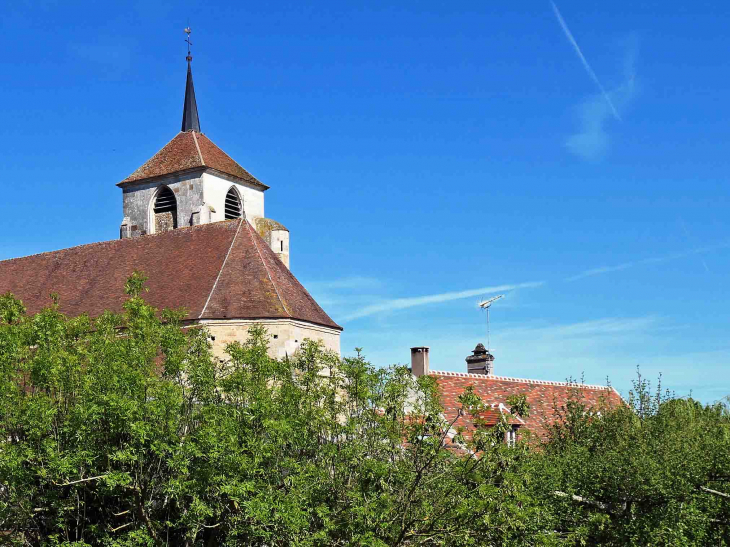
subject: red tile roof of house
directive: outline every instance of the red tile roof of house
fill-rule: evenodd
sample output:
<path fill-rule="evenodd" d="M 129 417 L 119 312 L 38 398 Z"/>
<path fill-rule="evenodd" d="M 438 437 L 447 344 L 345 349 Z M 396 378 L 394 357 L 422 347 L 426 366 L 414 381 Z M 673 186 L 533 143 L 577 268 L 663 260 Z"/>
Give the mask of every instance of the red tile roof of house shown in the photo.
<path fill-rule="evenodd" d="M 179 133 L 150 159 L 119 184 L 120 185 L 198 168 L 215 170 L 234 177 L 248 183 L 265 188 L 269 188 L 259 181 L 224 152 L 205 135 L 194 131 L 188 131 Z"/>
<path fill-rule="evenodd" d="M 557 382 L 454 372 L 432 371 L 428 374 L 436 379 L 441 391 L 442 403 L 446 419 L 450 421 L 456 417 L 461 406 L 458 398 L 468 386 L 474 386 L 475 393 L 479 395 L 484 403 L 489 405 L 502 403 L 507 406 L 507 398 L 511 395 L 526 394 L 527 402 L 531 405 L 529 417 L 524 418 L 524 426 L 521 430 L 530 430 L 538 439 L 545 439 L 550 425 L 558 419 L 556 409 L 566 404 L 572 393 L 579 393 L 582 400 L 587 406 L 596 406 L 602 404 L 613 405 L 622 404 L 623 400 L 615 389 L 604 386 L 586 385 L 563 382 Z M 454 427 L 462 426 L 469 430 L 475 427 L 469 416 L 463 416 L 457 420 Z"/>
<path fill-rule="evenodd" d="M 146 300 L 157 308 L 184 307 L 188 310 L 187 320 L 208 319 L 253 319 L 290 318 L 342 330 L 320 307 L 246 220 L 238 219 L 174 230 L 147 236 L 96 243 L 26 257 L 0 261 L 0 294 L 10 292 L 22 300 L 29 313 L 34 313 L 51 303 L 50 292 L 59 294 L 61 311 L 72 316 L 86 312 L 93 317 L 108 309 L 119 313 L 125 300 L 124 283 L 136 269 L 148 276 Z"/>

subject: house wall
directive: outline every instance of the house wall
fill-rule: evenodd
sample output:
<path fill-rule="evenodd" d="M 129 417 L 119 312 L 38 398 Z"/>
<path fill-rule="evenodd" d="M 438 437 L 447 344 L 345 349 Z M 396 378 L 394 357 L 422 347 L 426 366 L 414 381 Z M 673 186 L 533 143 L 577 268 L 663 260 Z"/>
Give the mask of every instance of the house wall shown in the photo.
<path fill-rule="evenodd" d="M 305 338 L 322 341 L 326 349 L 331 350 L 340 356 L 340 334 L 339 330 L 291 319 L 232 320 L 201 320 L 200 323 L 205 325 L 213 338 L 212 342 L 214 355 L 221 358 L 225 358 L 225 346 L 230 343 L 236 341 L 243 343 L 247 341 L 249 336 L 248 329 L 255 324 L 259 324 L 267 329 L 269 336 L 269 355 L 274 358 L 280 359 L 294 354 L 298 349 Z"/>
<path fill-rule="evenodd" d="M 216 210 L 211 215 L 211 222 L 225 220 L 225 198 L 231 186 L 236 186 L 242 198 L 244 212 L 248 221 L 255 227 L 255 218 L 264 218 L 264 191 L 252 185 L 248 185 L 232 178 L 228 178 L 222 175 L 207 172 L 202 174 L 203 188 L 203 196 L 205 203 L 212 206 Z"/>

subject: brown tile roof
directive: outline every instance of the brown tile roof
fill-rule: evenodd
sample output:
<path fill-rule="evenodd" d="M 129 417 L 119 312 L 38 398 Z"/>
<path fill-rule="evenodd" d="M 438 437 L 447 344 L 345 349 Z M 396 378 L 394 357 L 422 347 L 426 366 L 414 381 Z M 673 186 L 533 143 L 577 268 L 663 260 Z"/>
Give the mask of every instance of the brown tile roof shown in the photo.
<path fill-rule="evenodd" d="M 433 371 L 429 375 L 435 377 L 440 388 L 445 417 L 450 421 L 456 417 L 461 406 L 458 398 L 464 391 L 467 386 L 474 386 L 474 392 L 481 397 L 483 402 L 490 405 L 507 404 L 507 398 L 511 395 L 525 394 L 531 406 L 529 417 L 523 419 L 524 425 L 521 430 L 529 430 L 540 439 L 545 439 L 550 425 L 558 418 L 555 408 L 565 405 L 573 392 L 578 392 L 584 403 L 590 407 L 602 404 L 613 405 L 622 404 L 622 399 L 616 390 L 608 387 L 523 379 L 465 373 Z M 467 415 L 458 419 L 454 425 L 474 430 L 475 425 Z"/>
<path fill-rule="evenodd" d="M 31 314 L 50 304 L 50 292 L 59 293 L 61 311 L 70 315 L 77 315 L 85 312 L 94 317 L 106 310 L 120 312 L 126 297 L 123 292 L 124 282 L 135 269 L 148 275 L 146 299 L 157 308 L 186 307 L 189 320 L 230 318 L 256 319 L 277 318 L 291 318 L 342 330 L 320 307 L 246 220 L 239 219 L 185 228 L 137 238 L 102 242 L 0 262 L 0 294 L 11 292 L 22 301 Z"/>
<path fill-rule="evenodd" d="M 179 133 L 150 159 L 119 184 L 120 185 L 196 168 L 209 168 L 233 176 L 246 182 L 268 188 L 243 168 L 209 139 L 206 135 L 192 131 Z"/>

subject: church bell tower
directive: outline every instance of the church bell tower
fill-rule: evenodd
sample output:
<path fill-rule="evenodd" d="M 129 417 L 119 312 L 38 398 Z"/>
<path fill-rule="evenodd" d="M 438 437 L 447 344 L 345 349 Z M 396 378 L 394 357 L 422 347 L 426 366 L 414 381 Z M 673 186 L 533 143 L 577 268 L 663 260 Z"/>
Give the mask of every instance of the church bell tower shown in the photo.
<path fill-rule="evenodd" d="M 193 83 L 190 31 L 187 27 L 187 71 L 181 131 L 150 159 L 117 185 L 123 192 L 123 220 L 120 227 L 120 238 L 140 237 L 176 229 L 239 218 L 244 218 L 254 227 L 285 265 L 289 268 L 289 232 L 282 224 L 264 217 L 264 193 L 270 188 L 248 172 L 202 133 Z"/>

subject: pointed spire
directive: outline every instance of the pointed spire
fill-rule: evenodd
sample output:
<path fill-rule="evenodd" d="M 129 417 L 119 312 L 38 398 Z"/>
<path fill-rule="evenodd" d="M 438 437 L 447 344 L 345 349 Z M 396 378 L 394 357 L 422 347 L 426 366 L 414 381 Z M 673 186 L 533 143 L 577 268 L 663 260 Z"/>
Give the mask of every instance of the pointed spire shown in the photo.
<path fill-rule="evenodd" d="M 190 45 L 192 45 L 190 38 L 191 29 L 189 27 L 185 29 L 187 36 L 186 41 L 188 44 L 188 54 L 186 58 L 188 64 L 183 114 L 181 131 L 185 132 L 190 130 L 200 132 L 200 127 L 197 107 L 194 90 L 191 66 L 192 56 L 190 52 Z"/>

